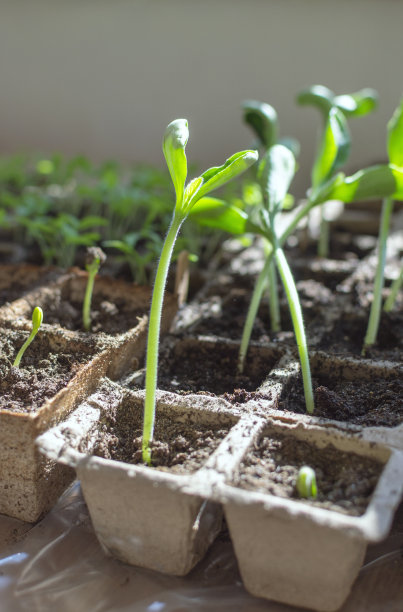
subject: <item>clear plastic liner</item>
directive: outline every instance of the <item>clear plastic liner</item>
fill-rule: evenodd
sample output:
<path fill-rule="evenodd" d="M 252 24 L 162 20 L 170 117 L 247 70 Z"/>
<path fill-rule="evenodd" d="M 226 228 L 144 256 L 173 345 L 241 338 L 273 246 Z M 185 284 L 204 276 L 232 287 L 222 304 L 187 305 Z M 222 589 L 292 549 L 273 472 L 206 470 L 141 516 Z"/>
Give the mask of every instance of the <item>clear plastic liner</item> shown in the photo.
<path fill-rule="evenodd" d="M 232 546 L 227 532 L 223 531 L 210 549 L 204 560 L 185 578 L 172 577 L 126 565 L 107 556 L 101 548 L 93 531 L 86 506 L 81 494 L 79 483 L 75 483 L 61 498 L 52 511 L 40 522 L 21 535 L 30 526 L 0 516 L 0 610 L 6 612 L 143 612 L 280 612 L 295 611 L 299 609 L 251 597 L 243 588 Z M 403 506 L 400 506 L 390 537 L 382 543 L 369 547 L 366 560 L 349 598 L 341 610 L 345 612 L 403 612 Z M 9 543 L 17 535 L 20 541 Z"/>

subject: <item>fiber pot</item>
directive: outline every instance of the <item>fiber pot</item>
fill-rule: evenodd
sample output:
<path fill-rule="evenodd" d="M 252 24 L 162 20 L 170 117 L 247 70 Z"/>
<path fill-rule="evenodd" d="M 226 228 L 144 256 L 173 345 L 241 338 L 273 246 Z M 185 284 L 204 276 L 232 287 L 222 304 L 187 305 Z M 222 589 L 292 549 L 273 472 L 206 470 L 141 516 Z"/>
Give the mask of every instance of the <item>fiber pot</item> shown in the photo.
<path fill-rule="evenodd" d="M 295 422 L 290 426 L 273 421 L 262 423 L 261 429 L 250 440 L 250 445 L 233 477 L 218 486 L 218 498 L 223 502 L 227 521 L 245 588 L 253 595 L 319 611 L 337 610 L 347 597 L 363 561 L 367 543 L 382 540 L 387 534 L 403 491 L 403 453 L 378 444 L 370 444 L 339 432 Z M 272 494 L 262 484 L 267 462 L 257 456 L 263 441 L 280 434 L 308 446 L 308 463 L 318 471 L 316 461 L 321 452 L 340 452 L 347 456 L 347 471 L 353 462 L 369 461 L 378 466 L 377 483 L 373 492 L 367 491 L 369 503 L 362 515 L 351 515 L 326 508 L 326 503 L 318 506 L 313 502 L 299 500 Z M 243 480 L 246 466 L 254 463 L 256 490 Z M 275 490 L 278 475 L 277 470 L 290 462 L 281 460 L 281 450 L 271 468 Z M 365 480 L 358 469 L 356 482 L 358 489 Z M 334 489 L 340 488 L 343 474 L 339 474 L 340 480 L 334 483 Z M 295 465 L 306 460 L 305 456 L 300 456 Z M 322 485 L 318 477 L 319 492 Z"/>
<path fill-rule="evenodd" d="M 100 348 L 109 350 L 108 376 L 115 379 L 137 366 L 145 350 L 148 311 L 151 298 L 151 288 L 139 286 L 109 277 L 98 276 L 95 282 L 91 310 L 92 328 L 90 332 L 84 332 L 82 328 L 82 307 L 88 276 L 86 272 L 75 268 L 62 275 L 54 282 L 34 289 L 15 301 L 0 308 L 0 321 L 15 328 L 30 329 L 33 306 L 40 306 L 44 313 L 43 329 L 55 330 L 68 329 L 71 337 L 79 339 L 91 338 Z M 168 330 L 177 311 L 177 298 L 170 293 L 165 296 L 162 323 L 162 333 Z"/>
<path fill-rule="evenodd" d="M 72 470 L 44 459 L 38 452 L 34 444 L 35 438 L 48 428 L 62 419 L 96 388 L 99 380 L 105 373 L 109 364 L 107 351 L 99 349 L 88 340 L 69 338 L 67 333 L 41 331 L 25 353 L 19 369 L 10 366 L 16 353 L 27 337 L 26 332 L 1 328 L 1 360 L 2 367 L 1 386 L 2 406 L 0 410 L 0 512 L 25 521 L 34 522 L 49 509 L 73 478 L 74 474 Z"/>
<path fill-rule="evenodd" d="M 154 468 L 134 463 L 138 450 L 131 448 L 128 458 L 131 462 L 109 458 L 119 446 L 116 439 L 123 446 L 141 431 L 143 395 L 133 393 L 106 380 L 103 387 L 78 409 L 67 422 L 45 433 L 37 441 L 40 451 L 60 463 L 75 467 L 98 539 L 106 552 L 127 563 L 178 576 L 187 574 L 203 556 L 221 528 L 222 512 L 220 505 L 208 499 L 209 486 L 212 470 L 220 443 L 237 418 L 228 412 L 215 410 L 212 401 L 210 409 L 192 408 L 189 404 L 159 403 L 156 420 L 155 440 L 163 441 L 154 447 L 153 454 L 158 458 L 164 447 L 164 434 L 174 426 L 179 432 L 173 443 L 176 450 L 168 465 Z M 206 444 L 191 442 L 200 456 L 196 460 L 190 459 L 189 451 L 184 452 L 190 431 L 207 434 Z M 112 452 L 104 433 L 112 425 Z M 83 452 L 83 436 L 87 438 L 87 452 Z M 123 429 L 128 425 L 131 434 Z"/>

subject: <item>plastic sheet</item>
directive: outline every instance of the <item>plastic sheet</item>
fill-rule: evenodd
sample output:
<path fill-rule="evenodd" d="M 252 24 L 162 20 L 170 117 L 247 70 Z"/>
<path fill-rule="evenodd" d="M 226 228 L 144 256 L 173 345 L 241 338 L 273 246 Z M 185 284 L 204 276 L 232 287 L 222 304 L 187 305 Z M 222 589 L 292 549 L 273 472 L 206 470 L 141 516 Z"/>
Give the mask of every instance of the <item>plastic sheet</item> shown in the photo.
<path fill-rule="evenodd" d="M 28 529 L 28 525 L 0 517 L 0 533 L 4 543 L 0 546 L 0 611 L 61 612 L 214 612 L 291 612 L 299 609 L 251 597 L 243 588 L 231 543 L 227 533 L 223 532 L 212 546 L 204 560 L 185 578 L 176 578 L 129 566 L 106 556 L 95 537 L 79 485 L 75 483 L 71 489 L 64 494 L 50 514 L 26 532 L 18 542 L 4 544 L 6 540 Z M 369 547 L 365 563 L 348 600 L 341 612 L 401 612 L 403 608 L 403 504 L 399 510 L 390 538 L 380 544 Z M 3 537 L 8 528 L 9 538 Z"/>

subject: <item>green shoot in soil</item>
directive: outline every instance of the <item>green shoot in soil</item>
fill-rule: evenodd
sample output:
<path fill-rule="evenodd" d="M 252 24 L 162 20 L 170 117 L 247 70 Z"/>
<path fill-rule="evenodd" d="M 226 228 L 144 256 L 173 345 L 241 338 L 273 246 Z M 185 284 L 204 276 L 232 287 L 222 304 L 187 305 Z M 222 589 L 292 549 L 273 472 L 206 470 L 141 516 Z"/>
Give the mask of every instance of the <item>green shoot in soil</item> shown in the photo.
<path fill-rule="evenodd" d="M 371 306 L 367 329 L 362 350 L 363 357 L 369 348 L 375 344 L 377 337 L 381 315 L 382 301 L 382 292 L 384 285 L 384 272 L 386 256 L 387 241 L 394 202 L 393 197 L 386 197 L 383 202 L 378 241 L 378 259 L 375 277 L 373 300 Z M 388 124 L 388 134 L 387 145 L 390 165 L 400 169 L 403 169 L 403 98 Z"/>
<path fill-rule="evenodd" d="M 316 476 L 315 472 L 311 467 L 307 466 L 303 466 L 299 470 L 296 483 L 296 488 L 298 493 L 301 498 L 310 498 L 317 499 L 317 487 Z"/>
<path fill-rule="evenodd" d="M 33 327 L 31 333 L 19 351 L 17 355 L 13 364 L 13 368 L 14 367 L 18 368 L 20 364 L 22 358 L 26 350 L 33 340 L 38 332 L 43 320 L 43 310 L 39 307 L 35 307 L 33 311 L 32 318 L 32 323 Z"/>
<path fill-rule="evenodd" d="M 223 185 L 243 172 L 257 160 L 258 156 L 256 151 L 244 151 L 234 154 L 221 167 L 212 167 L 196 178 L 191 181 L 185 186 L 187 175 L 187 162 L 185 150 L 189 135 L 188 124 L 185 119 L 179 119 L 170 123 L 166 129 L 163 142 L 163 151 L 176 193 L 176 201 L 170 226 L 163 245 L 154 283 L 150 314 L 147 344 L 145 397 L 142 449 L 142 455 L 144 463 L 151 465 L 151 451 L 150 446 L 153 436 L 155 418 L 158 363 L 158 352 L 163 299 L 168 271 L 176 239 L 182 225 L 197 202 L 213 190 Z"/>
<path fill-rule="evenodd" d="M 83 318 L 83 327 L 85 331 L 89 332 L 91 328 L 91 316 L 90 316 L 92 297 L 95 278 L 101 265 L 106 261 L 106 255 L 99 247 L 89 247 L 86 254 L 85 267 L 88 273 L 88 277 L 83 304 L 82 316 Z"/>

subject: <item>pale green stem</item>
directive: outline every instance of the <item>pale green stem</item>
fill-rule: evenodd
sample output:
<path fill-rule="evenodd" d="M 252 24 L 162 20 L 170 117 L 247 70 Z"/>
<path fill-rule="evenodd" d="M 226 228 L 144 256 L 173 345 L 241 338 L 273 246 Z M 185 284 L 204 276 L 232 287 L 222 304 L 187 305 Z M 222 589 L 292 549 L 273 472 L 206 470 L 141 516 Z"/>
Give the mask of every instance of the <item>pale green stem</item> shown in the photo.
<path fill-rule="evenodd" d="M 386 257 L 387 238 L 389 231 L 390 219 L 393 209 L 393 199 L 389 197 L 384 199 L 382 207 L 381 217 L 381 221 L 378 240 L 378 259 L 374 285 L 374 292 L 367 329 L 364 341 L 364 345 L 362 351 L 362 355 L 365 355 L 367 349 L 371 347 L 376 341 L 378 331 L 381 312 L 382 298 L 382 291 L 384 284 L 384 272 Z"/>
<path fill-rule="evenodd" d="M 88 277 L 83 304 L 82 316 L 83 318 L 83 327 L 86 332 L 90 331 L 91 325 L 91 319 L 90 315 L 92 298 L 93 291 L 95 278 L 99 267 L 98 265 L 95 269 L 88 269 Z"/>
<path fill-rule="evenodd" d="M 280 246 L 275 247 L 275 257 L 280 276 L 282 280 L 287 297 L 289 306 L 300 359 L 306 407 L 307 413 L 312 414 L 314 410 L 314 401 L 308 352 L 304 326 L 302 312 L 296 287 L 290 268 L 283 252 Z"/>
<path fill-rule="evenodd" d="M 399 275 L 393 282 L 391 286 L 389 295 L 384 304 L 384 308 L 383 308 L 385 312 L 390 312 L 393 308 L 399 291 L 403 283 L 403 267 L 402 267 Z"/>
<path fill-rule="evenodd" d="M 17 355 L 13 364 L 13 368 L 14 367 L 18 368 L 20 364 L 22 356 L 35 337 L 39 329 L 39 328 L 32 330 L 29 336 L 23 345 L 20 349 Z"/>
<path fill-rule="evenodd" d="M 275 264 L 272 260 L 269 269 L 268 275 L 269 281 L 269 306 L 270 310 L 271 332 L 277 332 L 281 330 L 280 308 L 279 303 L 278 287 Z"/>
<path fill-rule="evenodd" d="M 156 404 L 156 396 L 158 365 L 158 355 L 162 307 L 167 276 L 175 242 L 179 231 L 184 219 L 174 214 L 161 253 L 154 284 L 149 320 L 147 345 L 146 364 L 145 398 L 142 449 L 142 457 L 144 463 L 151 464 L 151 453 L 149 445 L 153 438 Z"/>
<path fill-rule="evenodd" d="M 241 373 L 244 371 L 244 365 L 247 352 L 254 323 L 263 293 L 267 283 L 270 265 L 273 255 L 273 251 L 272 247 L 269 243 L 267 247 L 268 251 L 266 261 L 256 281 L 243 330 L 238 358 L 238 372 Z M 279 239 L 280 247 L 293 232 L 300 222 L 309 212 L 314 205 L 309 199 L 308 202 L 302 207 L 297 212 L 287 228 L 282 234 Z"/>
<path fill-rule="evenodd" d="M 318 243 L 318 256 L 321 257 L 327 258 L 329 254 L 329 234 L 330 226 L 329 222 L 325 218 L 324 208 L 322 205 L 321 212 L 320 229 L 320 233 Z"/>
<path fill-rule="evenodd" d="M 266 261 L 256 281 L 246 317 L 242 335 L 238 359 L 238 364 L 237 368 L 240 375 L 244 370 L 245 360 L 254 323 L 263 293 L 267 285 L 267 281 L 270 267 L 274 253 L 270 244 L 270 252 L 267 256 Z"/>

